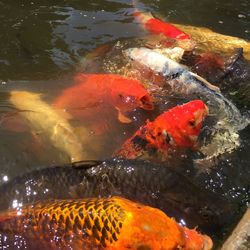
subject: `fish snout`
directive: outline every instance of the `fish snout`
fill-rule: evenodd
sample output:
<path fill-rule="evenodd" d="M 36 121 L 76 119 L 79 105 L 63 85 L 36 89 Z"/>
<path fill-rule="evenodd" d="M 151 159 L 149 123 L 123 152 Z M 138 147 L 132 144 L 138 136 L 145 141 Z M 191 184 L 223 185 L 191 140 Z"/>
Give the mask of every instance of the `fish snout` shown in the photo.
<path fill-rule="evenodd" d="M 213 247 L 213 243 L 210 237 L 206 235 L 203 235 L 203 246 L 202 250 L 211 250 Z"/>
<path fill-rule="evenodd" d="M 147 95 L 145 95 L 141 97 L 140 100 L 140 107 L 146 110 L 152 110 L 154 109 L 154 105 L 151 97 Z"/>

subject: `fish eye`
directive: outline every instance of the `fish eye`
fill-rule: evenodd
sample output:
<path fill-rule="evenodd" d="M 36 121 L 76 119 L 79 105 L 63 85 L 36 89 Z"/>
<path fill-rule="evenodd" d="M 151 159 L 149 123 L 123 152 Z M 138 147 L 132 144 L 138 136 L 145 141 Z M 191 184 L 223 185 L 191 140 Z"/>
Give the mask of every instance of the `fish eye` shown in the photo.
<path fill-rule="evenodd" d="M 188 122 L 189 126 L 194 127 L 196 126 L 194 125 L 196 125 L 194 120 L 191 120 Z"/>
<path fill-rule="evenodd" d="M 135 102 L 136 99 L 135 96 L 129 95 L 118 94 L 118 95 L 122 102 L 123 102 L 127 103 L 132 102 L 130 103 Z"/>

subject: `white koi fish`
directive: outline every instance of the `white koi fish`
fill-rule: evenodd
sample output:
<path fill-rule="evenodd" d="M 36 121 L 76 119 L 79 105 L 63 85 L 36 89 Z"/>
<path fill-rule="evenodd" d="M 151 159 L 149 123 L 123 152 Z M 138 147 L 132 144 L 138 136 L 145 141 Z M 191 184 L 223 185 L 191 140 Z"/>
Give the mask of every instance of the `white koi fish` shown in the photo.
<path fill-rule="evenodd" d="M 11 91 L 10 94 L 10 102 L 15 105 L 17 109 L 25 111 L 20 113 L 32 124 L 32 126 L 34 129 L 39 131 L 51 141 L 55 147 L 64 152 L 69 156 L 72 162 L 81 160 L 85 159 L 84 151 L 80 142 L 74 132 L 71 126 L 64 117 L 63 117 L 55 110 L 48 104 L 41 100 L 40 94 L 33 93 L 25 91 Z"/>

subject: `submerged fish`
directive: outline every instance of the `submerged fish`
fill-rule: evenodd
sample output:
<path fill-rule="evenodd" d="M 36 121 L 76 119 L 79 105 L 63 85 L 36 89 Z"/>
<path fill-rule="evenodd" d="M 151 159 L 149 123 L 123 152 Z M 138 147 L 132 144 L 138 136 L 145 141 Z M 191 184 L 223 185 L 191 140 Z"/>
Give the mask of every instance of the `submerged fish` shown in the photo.
<path fill-rule="evenodd" d="M 47 138 L 48 138 L 53 145 L 65 153 L 69 156 L 71 161 L 77 161 L 85 159 L 86 156 L 80 142 L 75 134 L 73 129 L 69 123 L 55 110 L 49 105 L 40 99 L 40 94 L 23 91 L 10 91 L 10 102 L 15 105 L 16 108 L 21 111 L 23 111 L 18 113 L 23 116 L 28 120 L 31 125 L 31 128 L 36 130 L 36 132 L 40 133 Z"/>
<path fill-rule="evenodd" d="M 235 211 L 234 205 L 221 197 L 206 190 L 201 189 L 181 174 L 177 173 L 172 166 L 164 166 L 144 161 L 136 160 L 130 160 L 112 159 L 102 162 L 82 162 L 70 165 L 59 167 L 51 167 L 31 172 L 18 177 L 0 186 L 0 209 L 3 210 L 14 208 L 22 208 L 25 204 L 52 199 L 69 199 L 95 197 L 107 197 L 116 195 L 152 206 L 160 209 L 170 216 L 173 216 L 178 221 L 191 228 L 198 226 L 203 232 L 210 233 L 221 230 L 222 226 L 229 222 L 232 215 Z"/>
<path fill-rule="evenodd" d="M 50 202 L 40 202 L 30 205 L 23 206 L 20 210 L 5 211 L 0 213 L 0 233 L 16 234 L 26 239 L 30 250 L 33 242 L 38 240 L 40 245 L 46 245 L 51 247 L 49 249 L 59 248 L 88 249 L 108 249 L 112 250 L 129 249 L 136 249 L 172 250 L 177 249 L 208 250 L 212 248 L 212 241 L 208 236 L 199 234 L 196 230 L 181 227 L 181 226 L 158 209 L 146 206 L 118 197 L 113 197 L 104 199 L 98 198 L 75 200 L 57 200 Z"/>
<path fill-rule="evenodd" d="M 234 52 L 235 48 L 243 48 L 244 52 L 244 57 L 248 60 L 250 60 L 250 41 L 246 40 L 236 37 L 226 35 L 215 32 L 207 28 L 202 27 L 198 27 L 180 24 L 172 24 L 184 32 L 190 35 L 194 41 L 196 41 L 197 45 L 201 49 L 205 51 L 211 51 L 212 53 L 227 54 L 231 54 Z"/>
<path fill-rule="evenodd" d="M 179 106 L 177 106 L 165 112 L 159 116 L 152 122 L 148 121 L 146 125 L 142 126 L 135 134 L 122 145 L 121 149 L 116 152 L 114 156 L 121 156 L 125 158 L 131 158 L 131 159 L 139 157 L 146 153 L 150 154 L 161 153 L 165 159 L 169 149 L 170 148 L 191 148 L 195 146 L 197 141 L 198 136 L 200 133 L 203 121 L 208 114 L 208 108 L 201 100 L 195 100 Z"/>
<path fill-rule="evenodd" d="M 135 110 L 137 108 L 141 108 L 147 110 L 153 110 L 153 102 L 151 97 L 142 84 L 138 80 L 129 79 L 119 75 L 113 74 L 78 74 L 75 79 L 76 84 L 73 86 L 63 91 L 61 95 L 54 101 L 54 107 L 60 109 L 64 109 L 74 117 L 77 118 L 82 118 L 90 120 L 104 118 L 99 115 L 105 113 L 108 117 L 112 111 L 118 111 L 118 120 L 123 123 L 128 123 L 132 121 L 126 116 L 127 112 Z M 102 122 L 98 120 L 96 123 Z"/>

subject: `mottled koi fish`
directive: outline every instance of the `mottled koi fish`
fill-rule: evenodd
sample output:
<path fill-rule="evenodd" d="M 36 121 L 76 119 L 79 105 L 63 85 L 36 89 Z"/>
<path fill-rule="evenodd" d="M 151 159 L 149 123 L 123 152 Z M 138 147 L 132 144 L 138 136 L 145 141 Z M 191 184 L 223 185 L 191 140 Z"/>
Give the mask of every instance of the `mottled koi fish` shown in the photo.
<path fill-rule="evenodd" d="M 142 83 L 136 80 L 126 78 L 122 76 L 114 74 L 78 74 L 75 78 L 75 85 L 63 91 L 61 95 L 54 101 L 54 106 L 59 109 L 64 109 L 74 117 L 87 119 L 88 118 L 99 117 L 99 114 L 105 112 L 105 108 L 109 109 L 106 116 L 109 116 L 112 110 L 118 112 L 118 120 L 123 123 L 128 123 L 132 121 L 126 116 L 127 112 L 135 110 L 137 108 L 141 108 L 147 110 L 151 110 L 154 108 L 151 96 L 149 94 L 142 84 Z"/>
<path fill-rule="evenodd" d="M 74 250 L 83 249 L 106 249 L 113 250 L 132 249 L 172 250 L 177 249 L 208 250 L 212 248 L 212 241 L 208 236 L 199 234 L 197 231 L 182 227 L 171 218 L 166 215 L 160 210 L 153 208 L 118 197 L 102 199 L 97 198 L 78 200 L 60 200 L 44 203 L 39 202 L 32 205 L 23 206 L 20 210 L 5 211 L 0 214 L 0 232 L 9 234 L 14 233 L 25 238 L 30 249 L 32 249 L 32 243 L 38 241 L 42 245 L 50 246 L 50 249 L 64 249 L 73 247 Z"/>
<path fill-rule="evenodd" d="M 205 118 L 208 114 L 208 108 L 201 100 L 195 100 L 188 103 L 173 108 L 165 112 L 159 116 L 152 122 L 148 121 L 146 125 L 142 126 L 135 134 L 122 145 L 121 149 L 116 152 L 114 155 L 132 159 L 136 158 L 146 153 L 151 153 L 160 152 L 165 156 L 170 148 L 181 148 L 194 147 L 196 144 L 198 136 L 201 130 L 202 124 Z"/>
<path fill-rule="evenodd" d="M 144 29 L 145 29 L 150 32 L 156 34 L 162 34 L 169 38 L 177 39 L 178 40 L 191 39 L 189 35 L 185 33 L 178 28 L 172 24 L 165 22 L 156 18 L 150 13 L 135 12 L 134 15 L 139 22 L 143 25 Z"/>

